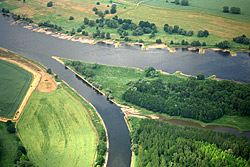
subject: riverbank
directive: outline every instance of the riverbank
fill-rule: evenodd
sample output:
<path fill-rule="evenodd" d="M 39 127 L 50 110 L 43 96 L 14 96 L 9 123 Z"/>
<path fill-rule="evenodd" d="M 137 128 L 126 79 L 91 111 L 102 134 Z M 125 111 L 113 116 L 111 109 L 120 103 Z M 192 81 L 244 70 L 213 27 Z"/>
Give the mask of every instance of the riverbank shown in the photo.
<path fill-rule="evenodd" d="M 49 28 L 43 28 L 33 23 L 29 23 L 21 21 L 15 21 L 15 22 L 11 24 L 18 24 L 23 23 L 27 24 L 24 28 L 31 30 L 34 32 L 45 33 L 43 34 L 49 35 L 56 38 L 69 40 L 75 42 L 85 43 L 90 44 L 104 43 L 108 45 L 114 45 L 115 48 L 119 48 L 123 45 L 131 46 L 138 45 L 141 47 L 141 50 L 158 49 L 166 49 L 171 53 L 175 53 L 177 48 L 185 48 L 189 50 L 198 50 L 199 54 L 205 54 L 205 52 L 210 50 L 228 53 L 232 56 L 237 56 L 237 52 L 246 52 L 250 53 L 250 50 L 241 49 L 239 50 L 233 51 L 228 49 L 224 49 L 209 47 L 210 48 L 198 47 L 189 46 L 187 47 L 183 47 L 182 45 L 178 46 L 179 45 L 172 46 L 165 43 L 157 44 L 152 44 L 146 45 L 143 43 L 136 42 L 132 43 L 128 42 L 121 42 L 114 39 L 108 40 L 110 39 L 94 39 L 87 36 L 83 36 L 79 33 L 80 34 L 77 33 L 74 35 L 65 34 L 61 32 L 52 30 Z"/>
<path fill-rule="evenodd" d="M 221 118 L 210 123 L 206 123 L 199 121 L 175 116 L 171 116 L 164 114 L 154 113 L 143 108 L 136 106 L 127 103 L 121 98 L 123 93 L 128 89 L 127 83 L 132 80 L 140 79 L 144 78 L 142 70 L 135 68 L 131 68 L 112 66 L 102 65 L 98 65 L 100 69 L 93 73 L 98 77 L 92 77 L 91 82 L 81 76 L 81 78 L 98 91 L 103 94 L 108 96 L 110 94 L 104 89 L 111 88 L 113 97 L 115 98 L 110 100 L 120 106 L 122 110 L 126 116 L 133 116 L 143 118 L 147 118 L 163 120 L 172 120 L 176 119 L 193 122 L 197 123 L 201 127 L 205 128 L 210 126 L 223 126 L 235 128 L 242 132 L 249 131 L 250 127 L 248 123 L 250 121 L 250 117 L 230 116 L 226 115 Z M 188 78 L 193 76 L 182 74 L 181 72 L 177 72 L 174 74 L 163 73 L 164 75 L 159 77 L 161 79 L 166 80 L 171 80 L 177 82 L 181 82 L 182 79 Z M 53 57 L 58 60 L 63 64 L 69 59 L 57 58 Z M 95 83 L 101 84 L 103 88 L 101 90 L 94 85 Z M 90 63 L 84 63 L 87 68 L 92 65 Z M 70 66 L 69 69 L 74 71 Z M 115 77 L 120 77 L 118 78 Z"/>
<path fill-rule="evenodd" d="M 44 98 L 51 96 L 60 92 L 66 95 L 64 92 L 67 92 L 74 100 L 80 104 L 86 113 L 89 121 L 92 127 L 95 131 L 97 142 L 95 150 L 95 155 L 92 163 L 94 167 L 99 153 L 97 150 L 99 144 L 99 140 L 105 140 L 105 143 L 107 143 L 107 151 L 109 147 L 109 142 L 108 137 L 107 130 L 103 120 L 97 111 L 94 106 L 76 92 L 64 81 L 59 79 L 56 75 L 52 73 L 51 75 L 46 72 L 45 67 L 36 62 L 24 57 L 18 55 L 4 48 L 0 48 L 0 54 L 1 52 L 0 58 L 6 61 L 16 64 L 21 67 L 33 74 L 33 81 L 30 86 L 31 89 L 28 90 L 25 97 L 12 120 L 16 122 L 16 126 L 19 125 L 19 121 L 22 119 L 26 119 L 28 118 L 23 118 L 24 110 L 27 110 L 27 104 L 31 104 L 30 99 L 34 92 L 38 92 L 41 93 L 37 96 L 44 96 Z M 108 151 L 104 154 L 105 161 L 104 166 L 108 165 L 107 164 L 108 156 Z M 10 119 L 0 119 L 5 122 Z M 24 124 L 30 124 L 26 120 Z M 102 136 L 104 130 L 105 134 L 106 135 Z M 57 123 L 54 119 L 52 122 Z M 78 118 L 82 117 L 80 114 Z M 34 152 L 33 147 L 31 148 Z M 56 97 L 52 99 L 57 99 Z M 49 130 L 45 128 L 44 130 Z M 59 112 L 62 114 L 62 111 Z M 18 128 L 22 130 L 24 129 Z M 72 108 L 71 111 L 72 113 Z M 65 127 L 67 130 L 66 126 Z"/>

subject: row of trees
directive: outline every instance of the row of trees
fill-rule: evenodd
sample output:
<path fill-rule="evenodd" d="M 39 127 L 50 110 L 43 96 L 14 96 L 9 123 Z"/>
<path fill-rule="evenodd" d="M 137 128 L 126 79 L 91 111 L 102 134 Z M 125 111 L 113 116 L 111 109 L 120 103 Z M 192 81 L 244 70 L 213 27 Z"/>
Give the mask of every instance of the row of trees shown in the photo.
<path fill-rule="evenodd" d="M 50 23 L 50 21 L 46 21 L 44 22 L 39 22 L 38 25 L 39 27 L 43 27 L 41 26 L 46 27 L 50 27 L 48 28 L 54 29 L 58 31 L 61 31 L 62 29 L 62 27 L 60 26 L 58 26 L 55 24 Z"/>
<path fill-rule="evenodd" d="M 187 0 L 181 0 L 181 3 L 180 0 L 176 0 L 173 2 L 171 2 L 176 4 L 176 5 L 189 6 L 189 1 Z M 166 2 L 168 2 L 167 0 Z"/>
<path fill-rule="evenodd" d="M 224 6 L 223 9 L 224 14 L 225 13 L 229 13 L 229 12 L 233 14 L 241 14 L 241 11 L 239 7 L 231 7 L 229 11 L 229 7 L 228 6 Z"/>
<path fill-rule="evenodd" d="M 71 61 L 73 62 L 68 62 L 64 64 L 68 66 L 69 65 L 71 66 L 78 72 L 82 75 L 86 77 L 90 77 L 94 76 L 94 74 L 92 70 L 82 65 L 83 64 L 79 61 Z"/>
<path fill-rule="evenodd" d="M 15 21 L 17 20 L 24 21 L 29 23 L 33 23 L 33 20 L 27 17 L 22 17 L 19 15 L 12 13 L 10 13 L 9 9 L 2 8 L 1 12 L 2 10 L 2 13 L 6 14 L 10 14 Z"/>
<path fill-rule="evenodd" d="M 175 27 L 170 26 L 167 24 L 165 24 L 164 27 L 164 31 L 170 34 L 176 33 L 182 35 L 189 36 L 193 36 L 194 32 L 192 31 L 187 31 L 182 28 L 181 28 L 177 25 L 173 26 Z"/>
<path fill-rule="evenodd" d="M 131 133 L 133 142 L 131 149 L 137 156 L 137 167 L 150 167 L 183 166 L 248 166 L 250 163 L 249 157 L 250 151 L 250 144 L 245 137 L 239 139 L 232 134 L 217 133 L 213 131 L 208 131 L 191 127 L 178 127 L 175 125 L 170 125 L 165 122 L 147 119 L 141 119 L 136 127 L 135 125 Z M 135 122 L 134 118 L 130 118 L 130 120 Z"/>
<path fill-rule="evenodd" d="M 221 117 L 225 114 L 248 116 L 250 115 L 250 84 L 245 85 L 237 84 L 231 81 L 200 80 L 196 80 L 193 78 L 187 79 L 189 80 L 184 80 L 180 83 L 172 82 L 164 83 L 161 79 L 149 80 L 139 80 L 135 82 L 129 83 L 130 88 L 123 94 L 123 99 L 126 101 L 139 106 L 155 112 L 164 113 L 174 116 L 181 116 L 186 118 L 190 118 L 198 120 L 205 122 L 210 122 Z M 152 73 L 145 70 L 145 76 Z"/>

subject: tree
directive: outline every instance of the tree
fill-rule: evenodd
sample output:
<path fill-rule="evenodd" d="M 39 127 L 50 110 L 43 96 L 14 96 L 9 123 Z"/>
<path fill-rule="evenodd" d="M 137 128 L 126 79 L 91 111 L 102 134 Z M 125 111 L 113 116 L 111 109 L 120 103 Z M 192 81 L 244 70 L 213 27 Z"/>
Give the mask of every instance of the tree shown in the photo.
<path fill-rule="evenodd" d="M 10 121 L 9 119 L 6 123 L 7 126 L 11 125 L 12 123 L 11 119 Z"/>
<path fill-rule="evenodd" d="M 170 43 L 172 46 L 174 43 L 172 39 Z"/>
<path fill-rule="evenodd" d="M 74 20 L 74 18 L 75 17 L 71 16 L 70 15 L 69 20 Z"/>
<path fill-rule="evenodd" d="M 92 10 L 95 12 L 99 10 L 95 7 L 94 6 Z"/>
<path fill-rule="evenodd" d="M 105 38 L 105 32 L 101 32 L 100 34 L 100 38 Z"/>
<path fill-rule="evenodd" d="M 116 13 L 116 5 L 114 3 L 111 7 L 110 13 L 112 14 Z"/>
<path fill-rule="evenodd" d="M 91 27 L 95 26 L 95 24 L 94 20 L 90 20 L 89 23 L 90 28 Z"/>
<path fill-rule="evenodd" d="M 53 6 L 53 2 L 51 1 L 50 0 L 47 4 L 47 7 L 52 7 Z"/>
<path fill-rule="evenodd" d="M 161 44 L 162 43 L 161 39 L 157 39 L 156 42 L 157 44 Z"/>
<path fill-rule="evenodd" d="M 164 31 L 167 32 L 168 32 L 168 28 L 169 26 L 170 25 L 166 24 L 164 26 Z"/>
<path fill-rule="evenodd" d="M 224 14 L 225 13 L 229 13 L 229 7 L 228 6 L 224 6 L 223 9 Z"/>
<path fill-rule="evenodd" d="M 175 0 L 175 4 L 178 5 L 180 4 L 179 0 Z"/>
<path fill-rule="evenodd" d="M 111 37 L 110 38 L 110 33 L 108 31 L 106 34 L 106 39 L 110 39 Z"/>
<path fill-rule="evenodd" d="M 203 74 L 198 74 L 197 76 L 197 80 L 204 80 L 205 78 Z"/>
<path fill-rule="evenodd" d="M 100 2 L 95 3 L 98 5 L 100 5 Z"/>
<path fill-rule="evenodd" d="M 230 10 L 231 13 L 236 14 L 240 14 L 241 12 L 239 7 L 231 7 Z"/>
<path fill-rule="evenodd" d="M 105 10 L 104 14 L 105 13 L 106 14 L 104 15 L 109 14 L 109 10 Z"/>
<path fill-rule="evenodd" d="M 79 33 L 83 30 L 80 28 L 78 28 L 77 31 Z"/>
<path fill-rule="evenodd" d="M 221 42 L 218 44 L 217 45 L 219 48 L 224 49 L 230 48 L 230 43 L 228 41 L 224 41 L 222 42 Z"/>
<path fill-rule="evenodd" d="M 182 0 L 181 3 L 182 6 L 189 6 L 189 1 L 187 0 Z"/>
<path fill-rule="evenodd" d="M 87 25 L 88 25 L 89 21 L 89 20 L 86 16 L 84 19 L 84 24 Z"/>
<path fill-rule="evenodd" d="M 47 73 L 52 74 L 52 70 L 49 68 L 48 70 L 47 68 Z"/>
<path fill-rule="evenodd" d="M 14 124 L 10 124 L 7 128 L 7 131 L 10 133 L 15 133 L 16 132 L 15 125 Z"/>

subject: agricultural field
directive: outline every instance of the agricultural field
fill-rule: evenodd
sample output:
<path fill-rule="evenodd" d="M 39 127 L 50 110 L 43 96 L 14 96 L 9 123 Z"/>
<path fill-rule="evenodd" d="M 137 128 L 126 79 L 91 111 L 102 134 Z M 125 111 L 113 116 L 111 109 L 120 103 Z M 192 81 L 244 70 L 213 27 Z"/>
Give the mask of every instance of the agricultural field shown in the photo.
<path fill-rule="evenodd" d="M 113 1 L 100 0 L 96 1 L 84 0 L 59 0 L 53 1 L 53 7 L 47 7 L 47 1 L 36 0 L 32 1 L 29 0 L 21 1 L 6 0 L 0 3 L 0 8 L 8 8 L 11 12 L 21 16 L 30 18 L 37 23 L 50 21 L 50 24 L 56 25 L 62 28 L 61 32 L 71 34 L 74 28 L 74 36 L 83 36 L 81 31 L 88 32 L 88 37 L 97 39 L 95 40 L 104 39 L 100 36 L 94 36 L 97 29 L 106 34 L 110 33 L 111 39 L 121 43 L 128 42 L 132 43 L 140 41 L 147 45 L 155 44 L 157 39 L 161 39 L 161 42 L 171 47 L 180 47 L 183 39 L 189 43 L 183 47 L 190 47 L 192 41 L 199 41 L 202 43 L 206 43 L 206 46 L 199 46 L 202 48 L 212 48 L 216 47 L 215 45 L 225 40 L 229 41 L 230 46 L 230 50 L 235 51 L 242 50 L 249 51 L 249 45 L 245 45 L 233 42 L 233 38 L 245 34 L 249 39 L 250 33 L 250 13 L 248 9 L 250 2 L 247 0 L 233 1 L 235 0 L 223 0 L 219 2 L 214 0 L 210 1 L 200 0 L 189 0 L 189 6 L 174 5 L 173 0 L 165 1 L 167 0 L 121 0 Z M 126 30 L 127 35 L 122 35 L 118 33 L 118 28 L 111 28 L 106 25 L 102 26 L 95 21 L 102 18 L 92 10 L 97 7 L 97 10 L 103 12 L 107 10 L 110 11 L 112 5 L 116 4 L 116 13 L 113 14 L 109 13 L 104 15 L 104 19 L 111 19 L 116 15 L 121 19 L 131 19 L 133 23 L 137 24 L 141 21 L 147 21 L 156 25 L 158 32 L 154 34 L 134 35 L 132 30 Z M 172 26 L 177 25 L 187 31 L 193 31 L 195 35 L 189 36 L 180 35 L 176 33 L 172 34 L 166 33 L 163 29 L 164 24 L 168 24 Z M 241 14 L 223 13 L 223 6 L 234 7 L 239 7 L 241 10 Z M 208 30 L 210 35 L 207 37 L 197 37 L 198 31 L 200 30 Z M 83 21 L 85 17 L 94 21 L 95 26 L 84 25 Z M 79 33 L 76 30 L 83 26 Z M 70 16 L 74 16 L 74 19 L 70 20 Z"/>
<path fill-rule="evenodd" d="M 124 92 L 126 92 L 129 88 L 129 83 L 142 79 L 150 80 L 154 80 L 154 78 L 149 78 L 145 76 L 145 72 L 139 69 L 133 68 L 113 66 L 81 62 L 83 70 L 84 68 L 86 73 L 87 70 L 89 74 L 93 75 L 91 77 L 83 76 L 96 87 L 106 94 L 109 98 L 114 99 L 117 103 L 129 106 L 135 107 L 135 109 L 139 110 L 139 114 L 146 115 L 150 116 L 155 115 L 162 117 L 166 119 L 179 119 L 191 121 L 196 122 L 204 126 L 210 125 L 225 126 L 236 128 L 240 131 L 249 131 L 250 127 L 249 124 L 250 116 L 230 115 L 225 114 L 221 118 L 213 120 L 213 121 L 208 123 L 198 120 L 188 118 L 184 118 L 180 116 L 171 116 L 165 113 L 157 113 L 146 109 L 137 105 L 128 102 L 123 99 Z M 164 84 L 169 83 L 180 83 L 180 84 L 186 80 L 190 79 L 190 76 L 183 75 L 179 72 L 173 74 L 161 74 L 156 78 L 162 80 Z M 68 59 L 60 58 L 65 64 L 70 66 L 74 71 L 77 71 L 76 68 L 71 65 L 73 61 Z M 206 79 L 211 81 L 212 78 Z"/>
<path fill-rule="evenodd" d="M 0 97 L 1 95 L 0 104 L 0 117 L 11 118 L 13 117 L 22 100 L 28 89 L 31 81 L 32 79 L 32 75 L 28 72 L 14 64 L 1 60 L 0 61 L 0 86 L 1 84 L 0 91 Z"/>
<path fill-rule="evenodd" d="M 31 161 L 38 166 L 83 166 L 92 166 L 94 162 L 97 146 L 97 136 L 87 114 L 91 107 L 87 104 L 83 105 L 80 103 L 65 89 L 61 87 L 55 91 L 50 93 L 42 93 L 35 91 L 32 95 L 17 125 L 17 130 L 21 140 L 28 152 L 28 156 Z"/>

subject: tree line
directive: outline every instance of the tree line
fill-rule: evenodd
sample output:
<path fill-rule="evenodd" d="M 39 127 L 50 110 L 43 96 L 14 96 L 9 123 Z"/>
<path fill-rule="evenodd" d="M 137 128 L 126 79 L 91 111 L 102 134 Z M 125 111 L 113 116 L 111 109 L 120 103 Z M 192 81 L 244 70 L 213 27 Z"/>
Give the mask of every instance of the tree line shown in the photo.
<path fill-rule="evenodd" d="M 170 125 L 167 123 L 161 121 L 146 119 L 140 119 L 138 125 L 132 127 L 131 135 L 133 142 L 131 149 L 137 156 L 137 167 L 155 167 L 178 166 L 227 166 L 245 166 L 250 165 L 249 155 L 250 153 L 250 144 L 246 137 L 237 137 L 233 134 L 224 133 L 199 129 L 194 127 L 179 127 L 175 125 Z M 135 122 L 134 118 L 129 118 L 130 121 Z"/>
<path fill-rule="evenodd" d="M 225 114 L 248 116 L 250 115 L 250 84 L 238 84 L 232 81 L 222 80 L 224 81 L 217 81 L 208 79 L 202 80 L 198 80 L 192 77 L 188 79 L 183 79 L 183 81 L 179 83 L 173 82 L 163 82 L 163 80 L 157 78 L 153 80 L 143 79 L 137 80 L 139 81 L 129 82 L 128 84 L 130 88 L 123 94 L 123 99 L 128 102 L 155 112 L 164 113 L 168 114 L 172 116 L 181 116 L 186 118 L 190 118 L 198 120 L 205 122 L 211 122 L 216 119 L 221 118 Z"/>

